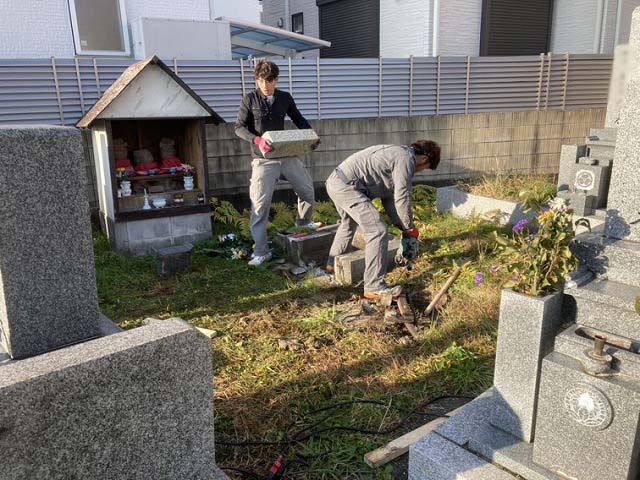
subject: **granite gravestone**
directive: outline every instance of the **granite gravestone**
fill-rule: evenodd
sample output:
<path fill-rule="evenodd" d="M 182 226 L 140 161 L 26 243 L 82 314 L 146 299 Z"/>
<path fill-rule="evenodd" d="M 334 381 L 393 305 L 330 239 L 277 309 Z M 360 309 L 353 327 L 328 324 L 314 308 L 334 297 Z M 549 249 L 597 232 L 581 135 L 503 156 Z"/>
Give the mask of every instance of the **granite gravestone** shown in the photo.
<path fill-rule="evenodd" d="M 215 465 L 213 418 L 213 384 L 210 340 L 178 318 L 124 332 L 99 313 L 91 241 L 91 233 L 79 131 L 66 127 L 0 127 L 0 199 L 4 202 L 0 214 L 0 317 L 7 344 L 15 359 L 7 359 L 0 348 L 0 477 L 4 480 L 43 479 L 61 480 L 74 479 L 132 480 L 143 478 L 199 479 L 210 480 L 227 478 Z"/>
<path fill-rule="evenodd" d="M 70 128 L 42 126 L 16 128 L 6 125 L 0 128 L 0 238 L 0 328 L 4 348 L 12 358 L 28 357 L 98 336 L 99 332 L 98 322 L 99 318 L 91 232 L 86 224 L 89 217 L 82 143 L 80 132 Z"/>
<path fill-rule="evenodd" d="M 605 227 L 606 234 L 611 237 L 640 242 L 640 188 L 638 188 L 640 181 L 640 124 L 640 75 L 638 69 L 640 65 L 640 11 L 635 9 L 632 19 L 632 27 L 630 37 L 631 59 L 633 69 L 628 79 L 624 100 L 624 105 L 620 112 L 620 116 L 608 203 L 607 217 Z"/>

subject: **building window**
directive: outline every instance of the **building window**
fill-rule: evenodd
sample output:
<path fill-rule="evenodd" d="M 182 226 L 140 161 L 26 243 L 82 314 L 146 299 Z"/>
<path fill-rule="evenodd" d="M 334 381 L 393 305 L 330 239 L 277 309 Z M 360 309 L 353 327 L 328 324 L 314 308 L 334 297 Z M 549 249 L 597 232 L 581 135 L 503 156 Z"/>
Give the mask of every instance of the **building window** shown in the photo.
<path fill-rule="evenodd" d="M 300 34 L 304 34 L 304 30 L 303 13 L 295 13 L 297 14 L 293 14 L 291 18 L 292 22 L 292 32 Z"/>
<path fill-rule="evenodd" d="M 69 4 L 76 54 L 81 55 L 130 55 L 129 41 L 124 4 L 124 0 L 69 0 Z"/>

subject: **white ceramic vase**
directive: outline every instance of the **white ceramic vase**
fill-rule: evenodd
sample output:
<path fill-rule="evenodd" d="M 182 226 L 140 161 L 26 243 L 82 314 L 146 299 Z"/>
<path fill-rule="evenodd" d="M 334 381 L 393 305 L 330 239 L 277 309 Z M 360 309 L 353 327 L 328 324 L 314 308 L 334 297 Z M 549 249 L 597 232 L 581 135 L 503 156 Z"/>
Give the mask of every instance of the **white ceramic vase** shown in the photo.
<path fill-rule="evenodd" d="M 184 181 L 184 189 L 188 191 L 194 189 L 194 180 L 193 176 L 185 176 L 183 177 Z"/>
<path fill-rule="evenodd" d="M 122 181 L 120 185 L 122 194 L 123 197 L 130 196 L 131 196 L 132 192 L 131 187 L 131 182 L 129 181 Z"/>

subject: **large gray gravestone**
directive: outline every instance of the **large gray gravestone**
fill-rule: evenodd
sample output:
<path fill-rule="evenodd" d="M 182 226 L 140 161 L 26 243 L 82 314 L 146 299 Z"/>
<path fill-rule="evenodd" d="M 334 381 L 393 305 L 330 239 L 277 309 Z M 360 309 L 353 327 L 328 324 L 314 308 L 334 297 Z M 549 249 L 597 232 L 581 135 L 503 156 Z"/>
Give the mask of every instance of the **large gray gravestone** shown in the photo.
<path fill-rule="evenodd" d="M 616 238 L 640 242 L 640 165 L 640 96 L 640 73 L 637 68 L 640 64 L 640 10 L 636 9 L 633 15 L 630 39 L 631 55 L 634 68 L 628 80 L 624 101 L 624 105 L 621 110 L 608 201 L 607 217 L 605 231 L 608 236 Z"/>
<path fill-rule="evenodd" d="M 635 60 L 631 46 L 627 44 L 622 44 L 615 47 L 614 55 L 614 59 L 610 84 L 609 88 L 607 110 L 605 124 L 605 128 L 618 128 L 620 120 L 620 114 L 624 104 L 629 77 L 635 66 Z"/>
<path fill-rule="evenodd" d="M 78 130 L 59 127 L 0 127 L 0 322 L 5 342 L 0 347 L 0 479 L 5 480 L 45 479 L 49 480 L 228 479 L 214 464 L 213 383 L 210 340 L 182 320 L 172 319 L 124 332 L 99 313 L 91 238 L 90 219 L 84 185 L 82 150 Z M 3 350 L 8 350 L 14 358 L 10 360 Z"/>
<path fill-rule="evenodd" d="M 86 183 L 82 144 L 80 132 L 72 128 L 46 126 L 16 127 L 0 127 L 0 328 L 2 344 L 12 358 L 23 358 L 81 341 L 98 335 L 98 309 L 91 232 L 88 226 L 89 210 L 85 188 Z"/>

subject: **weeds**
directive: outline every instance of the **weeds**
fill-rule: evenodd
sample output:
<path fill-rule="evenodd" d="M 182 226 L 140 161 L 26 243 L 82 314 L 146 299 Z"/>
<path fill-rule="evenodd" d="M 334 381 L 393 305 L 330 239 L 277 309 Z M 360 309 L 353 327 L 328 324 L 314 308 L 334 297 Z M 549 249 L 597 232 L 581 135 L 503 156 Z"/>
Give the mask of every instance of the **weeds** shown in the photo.
<path fill-rule="evenodd" d="M 498 175 L 494 176 L 483 176 L 478 181 L 457 184 L 459 188 L 472 194 L 499 199 L 528 202 L 532 206 L 541 205 L 554 198 L 557 192 L 555 175 Z"/>
<path fill-rule="evenodd" d="M 94 240 L 100 304 L 104 313 L 125 328 L 138 326 L 145 317 L 180 317 L 195 325 L 217 331 L 212 344 L 215 387 L 217 462 L 265 474 L 279 453 L 284 452 L 289 466 L 287 480 L 356 479 L 373 478 L 373 473 L 362 461 L 363 454 L 428 421 L 428 417 L 414 419 L 412 423 L 386 434 L 375 435 L 341 430 L 325 433 L 290 447 L 271 445 L 251 447 L 230 447 L 221 443 L 281 439 L 305 428 L 344 427 L 379 432 L 393 428 L 405 415 L 393 407 L 411 410 L 442 394 L 477 394 L 490 386 L 495 344 L 501 274 L 487 274 L 480 287 L 474 284 L 474 272 L 487 270 L 496 259 L 494 251 L 486 243 L 486 236 L 497 226 L 477 219 L 471 222 L 436 213 L 432 189 L 415 188 L 416 223 L 420 229 L 421 255 L 410 272 L 399 268 L 388 275 L 390 283 L 403 283 L 409 291 L 436 292 L 452 272 L 452 260 L 460 258 L 473 261 L 449 291 L 448 300 L 426 326 L 421 342 L 402 341 L 400 329 L 360 331 L 336 319 L 352 305 L 351 295 L 361 292 L 350 288 L 332 288 L 310 280 L 295 285 L 265 268 L 249 268 L 245 262 L 208 256 L 198 248 L 192 255 L 190 271 L 159 281 L 152 258 L 131 258 L 112 252 L 103 236 L 97 233 Z M 223 201 L 213 204 L 217 228 L 243 229 L 248 216 Z M 325 422 L 313 427 L 324 416 L 307 412 L 339 402 L 364 399 L 381 401 L 384 405 L 355 404 L 334 410 Z M 280 338 L 292 339 L 305 346 L 298 350 L 282 350 L 277 346 Z M 388 466 L 375 472 L 378 479 L 402 479 Z M 279 219 L 285 219 L 284 206 L 273 209 Z M 233 479 L 245 478 L 237 473 L 229 472 Z"/>

